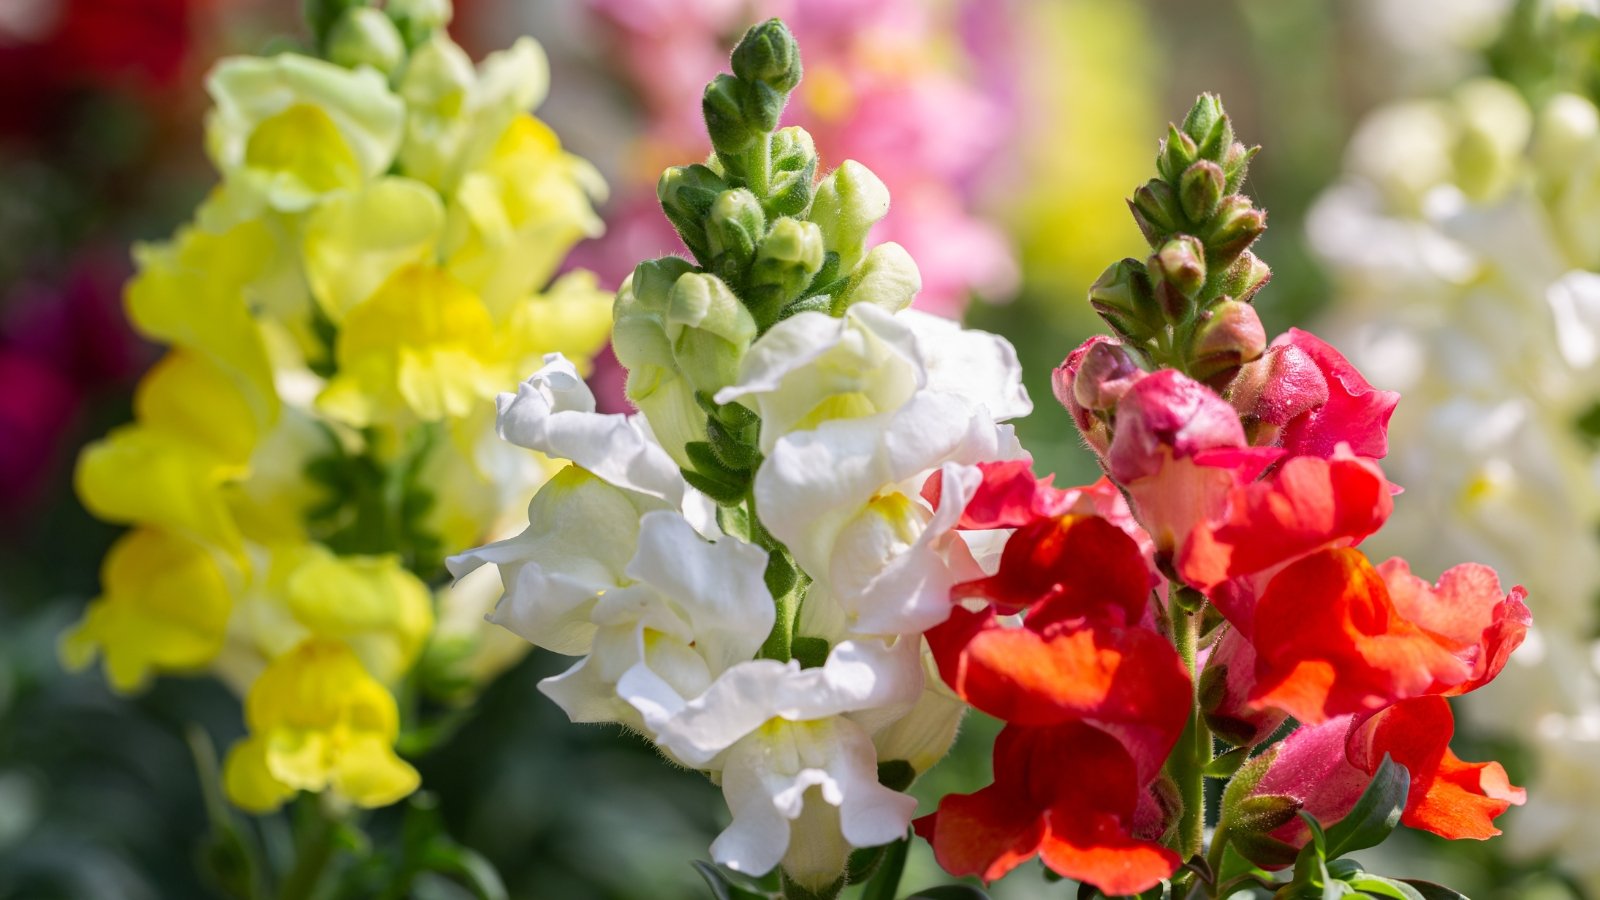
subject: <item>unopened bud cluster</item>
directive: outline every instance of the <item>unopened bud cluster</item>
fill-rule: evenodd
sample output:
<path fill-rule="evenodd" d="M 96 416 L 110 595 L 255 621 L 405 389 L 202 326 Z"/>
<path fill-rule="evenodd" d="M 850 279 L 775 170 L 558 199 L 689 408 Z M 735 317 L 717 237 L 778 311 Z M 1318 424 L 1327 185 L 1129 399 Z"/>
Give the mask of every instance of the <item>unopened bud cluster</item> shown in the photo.
<path fill-rule="evenodd" d="M 751 29 L 732 54 L 732 71 L 708 84 L 701 105 L 714 151 L 706 163 L 668 168 L 657 185 L 658 201 L 693 258 L 667 257 L 642 263 L 619 290 L 614 311 L 616 355 L 629 372 L 627 396 L 656 423 L 671 423 L 659 437 L 694 486 L 727 506 L 742 503 L 760 457 L 755 448 L 755 420 L 744 407 L 718 405 L 709 398 L 734 382 L 751 343 L 778 322 L 805 310 L 839 315 L 851 304 L 867 302 L 893 312 L 908 307 L 922 283 L 915 264 L 898 244 L 866 248 L 868 230 L 889 211 L 889 194 L 883 183 L 864 166 L 849 160 L 818 181 L 818 157 L 810 135 L 798 127 L 778 128 L 785 104 L 802 76 L 801 58 L 786 25 L 775 19 Z"/>
<path fill-rule="evenodd" d="M 1180 126 L 1171 126 L 1157 157 L 1158 175 L 1137 190 L 1128 204 L 1152 251 L 1147 260 L 1125 259 L 1110 266 L 1089 290 L 1089 302 L 1130 350 L 1151 365 L 1175 367 L 1221 391 L 1244 365 L 1260 357 L 1266 348 L 1265 333 L 1250 302 L 1272 273 L 1248 248 L 1265 229 L 1265 214 L 1239 191 L 1255 150 L 1235 141 L 1229 118 L 1214 95 L 1201 95 Z"/>

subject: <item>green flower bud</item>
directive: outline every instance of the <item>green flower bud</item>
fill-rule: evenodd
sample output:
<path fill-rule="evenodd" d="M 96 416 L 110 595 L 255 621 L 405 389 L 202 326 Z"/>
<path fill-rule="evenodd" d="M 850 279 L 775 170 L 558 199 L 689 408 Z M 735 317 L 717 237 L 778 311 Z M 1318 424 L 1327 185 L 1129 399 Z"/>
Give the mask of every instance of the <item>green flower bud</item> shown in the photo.
<path fill-rule="evenodd" d="M 630 371 L 650 365 L 674 370 L 674 356 L 667 332 L 667 319 L 672 288 L 679 278 L 694 270 L 689 262 L 678 257 L 665 257 L 639 264 L 619 288 L 613 307 L 613 349 L 620 363 Z"/>
<path fill-rule="evenodd" d="M 446 28 L 453 19 L 453 6 L 451 0 L 388 0 L 385 9 L 389 17 L 393 19 L 409 46 L 416 46 L 435 32 Z"/>
<path fill-rule="evenodd" d="M 776 90 L 762 82 L 748 82 L 743 82 L 744 88 L 742 99 L 742 115 L 750 128 L 764 134 L 777 129 L 787 102 L 787 95 Z"/>
<path fill-rule="evenodd" d="M 671 289 L 666 319 L 666 333 L 672 344 L 673 358 L 679 371 L 690 381 L 696 391 L 711 394 L 735 381 L 744 355 L 757 334 L 757 327 L 750 313 L 724 282 L 714 275 L 692 272 L 681 275 Z"/>
<path fill-rule="evenodd" d="M 308 26 L 319 46 L 325 46 L 335 26 L 345 15 L 348 11 L 365 6 L 367 0 L 305 0 L 303 8 L 305 18 Z"/>
<path fill-rule="evenodd" d="M 865 166 L 848 159 L 819 183 L 809 218 L 821 228 L 826 248 L 839 255 L 839 272 L 852 272 L 865 251 L 865 244 L 870 228 L 887 214 L 890 204 L 890 196 L 882 181 Z"/>
<path fill-rule="evenodd" d="M 711 256 L 706 229 L 706 220 L 718 196 L 730 187 L 727 183 L 708 167 L 701 165 L 668 168 L 658 181 L 657 194 L 664 212 L 696 259 L 703 263 L 709 263 Z"/>
<path fill-rule="evenodd" d="M 1223 167 L 1208 160 L 1199 160 L 1183 170 L 1179 180 L 1179 195 L 1183 211 L 1190 222 L 1198 223 L 1206 221 L 1216 210 L 1223 195 L 1226 179 Z"/>
<path fill-rule="evenodd" d="M 1197 146 L 1196 157 L 1221 163 L 1234 142 L 1234 134 L 1228 117 L 1219 98 L 1211 94 L 1201 94 L 1183 121 L 1182 130 Z"/>
<path fill-rule="evenodd" d="M 742 283 L 746 270 L 754 259 L 756 248 L 766 231 L 766 221 L 760 203 L 750 191 L 742 188 L 722 192 L 716 197 L 706 222 L 707 247 L 711 257 L 710 269 L 725 281 L 734 284 Z"/>
<path fill-rule="evenodd" d="M 1090 305 L 1118 335 L 1134 343 L 1141 343 L 1153 337 L 1164 325 L 1162 314 L 1155 300 L 1149 277 L 1143 264 L 1133 259 L 1124 259 L 1107 268 L 1087 292 Z"/>
<path fill-rule="evenodd" d="M 1302 806 L 1295 798 L 1285 795 L 1258 795 L 1244 798 L 1230 811 L 1230 833 L 1255 834 L 1266 834 L 1293 820 Z"/>
<path fill-rule="evenodd" d="M 769 219 L 785 216 L 803 217 L 811 205 L 818 159 L 812 138 L 803 128 L 788 127 L 775 132 L 771 137 L 769 190 L 762 203 Z"/>
<path fill-rule="evenodd" d="M 1157 160 L 1158 170 L 1165 180 L 1171 183 L 1177 183 L 1180 177 L 1197 159 L 1197 146 L 1194 140 L 1173 126 L 1169 124 L 1169 135 L 1162 141 Z"/>
<path fill-rule="evenodd" d="M 1226 299 L 1199 313 L 1199 321 L 1190 350 L 1189 374 L 1195 379 L 1220 390 L 1233 380 L 1241 366 L 1261 357 L 1268 345 L 1264 328 L 1254 308 L 1247 303 Z"/>
<path fill-rule="evenodd" d="M 746 119 L 745 106 L 746 84 L 729 75 L 721 74 L 708 84 L 702 97 L 702 112 L 713 147 L 725 165 L 733 164 L 736 157 L 749 149 L 758 138 L 763 138 L 765 131 Z"/>
<path fill-rule="evenodd" d="M 1218 286 L 1219 294 L 1245 302 L 1251 302 L 1254 296 L 1271 278 L 1272 273 L 1266 263 L 1247 250 L 1242 253 L 1225 272 Z"/>
<path fill-rule="evenodd" d="M 856 269 L 849 282 L 834 303 L 833 310 L 840 315 L 846 307 L 859 303 L 867 303 L 895 313 L 910 306 L 922 285 L 920 272 L 910 255 L 899 243 L 885 242 L 874 247 Z"/>
<path fill-rule="evenodd" d="M 772 18 L 749 29 L 732 53 L 731 64 L 734 74 L 740 79 L 764 84 L 781 93 L 792 91 L 800 82 L 803 72 L 799 47 L 791 32 L 780 19 Z"/>
<path fill-rule="evenodd" d="M 1203 235 L 1208 260 L 1215 265 L 1229 265 L 1264 232 L 1266 227 L 1266 215 L 1264 211 L 1254 208 L 1249 198 L 1237 193 L 1224 198 L 1208 225 L 1207 233 Z"/>
<path fill-rule="evenodd" d="M 1259 146 L 1247 148 L 1241 143 L 1233 143 L 1225 156 L 1222 165 L 1225 176 L 1224 195 L 1239 192 L 1248 173 L 1249 162 L 1260 150 Z"/>
<path fill-rule="evenodd" d="M 820 228 L 813 223 L 786 217 L 776 219 L 760 245 L 748 279 L 751 310 L 763 327 L 771 324 L 785 305 L 802 294 L 822 266 L 826 253 Z"/>
<path fill-rule="evenodd" d="M 1169 184 L 1159 179 L 1153 179 L 1135 191 L 1129 204 L 1135 219 L 1150 246 L 1158 246 L 1180 230 L 1181 208 L 1175 189 Z"/>
<path fill-rule="evenodd" d="M 1456 90 L 1455 106 L 1461 121 L 1460 135 L 1453 153 L 1457 184 L 1472 199 L 1480 201 L 1493 200 L 1502 194 L 1521 170 L 1523 154 L 1533 129 L 1533 114 L 1515 89 L 1501 81 L 1484 78 L 1469 82 Z"/>
<path fill-rule="evenodd" d="M 1151 272 L 1159 276 L 1160 280 L 1174 289 L 1185 299 L 1194 299 L 1204 287 L 1207 274 L 1204 246 L 1192 236 L 1180 235 L 1165 242 L 1155 255 L 1151 257 L 1149 265 Z M 1168 315 L 1180 319 L 1181 315 L 1175 317 L 1170 309 Z"/>
<path fill-rule="evenodd" d="M 331 28 L 326 41 L 326 56 L 332 62 L 352 69 L 365 64 L 386 75 L 393 73 L 405 61 L 406 47 L 400 32 L 387 15 L 372 7 L 355 7 L 346 11 Z"/>

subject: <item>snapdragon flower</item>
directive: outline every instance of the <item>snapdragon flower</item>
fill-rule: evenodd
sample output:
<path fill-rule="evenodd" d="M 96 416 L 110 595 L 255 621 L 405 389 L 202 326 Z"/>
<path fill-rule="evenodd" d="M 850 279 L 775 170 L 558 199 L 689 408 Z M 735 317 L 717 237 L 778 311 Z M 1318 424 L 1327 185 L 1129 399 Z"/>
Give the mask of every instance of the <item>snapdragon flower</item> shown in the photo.
<path fill-rule="evenodd" d="M 614 341 L 639 413 L 602 414 L 574 364 L 556 354 L 499 405 L 499 432 L 508 442 L 570 463 L 535 495 L 523 533 L 451 558 L 457 576 L 489 564 L 498 568 L 505 593 L 491 617 L 531 642 L 580 659 L 539 686 L 577 722 L 618 722 L 650 738 L 666 757 L 719 781 L 733 818 L 709 851 L 730 870 L 761 876 L 780 868 L 784 884 L 824 897 L 841 889 L 850 851 L 904 838 L 916 803 L 903 788 L 945 754 L 965 706 L 937 681 L 921 632 L 951 615 L 950 585 L 983 572 L 971 548 L 954 527 L 983 462 L 1023 456 L 1006 420 L 1030 411 L 1014 349 L 1005 341 L 909 309 L 922 282 L 915 262 L 894 243 L 869 244 L 868 232 L 889 207 L 888 191 L 862 164 L 847 161 L 818 180 L 818 158 L 804 130 L 776 127 L 787 95 L 801 81 L 800 51 L 776 19 L 750 31 L 706 93 L 705 115 L 716 152 L 707 165 L 669 169 L 658 185 L 662 208 L 694 255 L 642 262 L 616 295 Z M 937 477 L 944 499 L 930 502 L 923 490 Z"/>
<path fill-rule="evenodd" d="M 127 313 L 140 332 L 171 347 L 136 392 L 135 419 L 85 450 L 76 472 L 79 495 L 96 516 L 131 527 L 106 558 L 102 594 L 61 644 L 67 662 L 81 667 L 101 655 L 114 688 L 135 691 L 162 674 L 212 674 L 243 697 L 249 734 L 228 755 L 222 784 L 235 803 L 253 812 L 267 812 L 303 791 L 335 795 L 334 806 L 388 806 L 418 788 L 417 773 L 395 753 L 402 733 L 420 725 L 395 699 L 413 688 L 434 703 L 458 702 L 516 656 L 478 663 L 482 626 L 435 640 L 436 609 L 486 602 L 481 588 L 461 593 L 441 584 L 443 549 L 499 537 L 554 468 L 541 458 L 505 452 L 495 437 L 492 400 L 498 388 L 553 351 L 566 351 L 583 366 L 606 339 L 609 301 L 586 272 L 553 277 L 572 244 L 601 230 L 591 203 L 604 194 L 596 173 L 530 113 L 549 85 L 543 53 L 527 39 L 475 67 L 440 28 L 449 16 L 417 16 L 416 4 L 309 10 L 318 52 L 223 59 L 210 74 L 207 149 L 221 180 L 171 240 L 135 248 L 138 273 L 127 288 Z"/>

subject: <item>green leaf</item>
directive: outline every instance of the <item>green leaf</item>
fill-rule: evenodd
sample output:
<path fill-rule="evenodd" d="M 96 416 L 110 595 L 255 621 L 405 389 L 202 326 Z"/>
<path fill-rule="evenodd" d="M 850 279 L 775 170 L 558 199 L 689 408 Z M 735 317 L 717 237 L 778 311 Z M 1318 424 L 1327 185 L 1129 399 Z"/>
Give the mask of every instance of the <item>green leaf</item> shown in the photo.
<path fill-rule="evenodd" d="M 1353 888 L 1376 898 L 1390 898 L 1390 900 L 1425 900 L 1422 894 L 1406 883 L 1362 872 L 1361 876 L 1345 881 Z"/>
<path fill-rule="evenodd" d="M 781 900 L 780 895 L 764 888 L 757 881 L 736 873 L 730 873 L 710 863 L 698 860 L 690 862 L 711 890 L 714 900 Z"/>
<path fill-rule="evenodd" d="M 895 900 L 903 874 L 910 845 L 910 837 L 908 835 L 888 845 L 883 857 L 873 877 L 867 882 L 859 900 Z"/>
<path fill-rule="evenodd" d="M 746 484 L 730 484 L 685 468 L 681 473 L 688 484 L 705 494 L 722 506 L 733 506 L 742 502 L 746 493 Z"/>
<path fill-rule="evenodd" d="M 1372 781 L 1348 814 L 1338 822 L 1328 828 L 1326 835 L 1326 858 L 1334 858 L 1381 844 L 1399 824 L 1409 790 L 1410 778 L 1408 770 L 1386 755 Z"/>
<path fill-rule="evenodd" d="M 1202 772 L 1207 777 L 1221 779 L 1228 779 L 1249 759 L 1251 747 L 1238 747 L 1214 758 L 1202 768 Z"/>
<path fill-rule="evenodd" d="M 691 866 L 699 873 L 711 891 L 714 900 L 733 900 L 730 886 L 719 869 L 703 861 L 696 860 L 691 862 Z"/>

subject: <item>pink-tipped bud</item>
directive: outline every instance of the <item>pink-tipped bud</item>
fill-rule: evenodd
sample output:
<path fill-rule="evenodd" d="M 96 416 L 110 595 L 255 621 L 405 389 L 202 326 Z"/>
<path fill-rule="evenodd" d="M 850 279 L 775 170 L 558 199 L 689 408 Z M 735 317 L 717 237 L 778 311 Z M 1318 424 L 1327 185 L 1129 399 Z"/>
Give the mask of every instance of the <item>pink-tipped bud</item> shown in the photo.
<path fill-rule="evenodd" d="M 1107 341 L 1096 343 L 1089 347 L 1083 358 L 1078 372 L 1072 383 L 1073 394 L 1078 404 L 1087 409 L 1098 412 L 1112 409 L 1127 392 L 1134 382 L 1146 374 L 1139 366 L 1128 350 L 1119 344 Z"/>
<path fill-rule="evenodd" d="M 1235 300 L 1223 300 L 1200 314 L 1200 323 L 1191 346 L 1191 374 L 1197 379 L 1218 389 L 1225 388 L 1239 371 L 1240 367 L 1261 357 L 1267 346 L 1265 331 L 1257 313 L 1251 305 Z"/>

